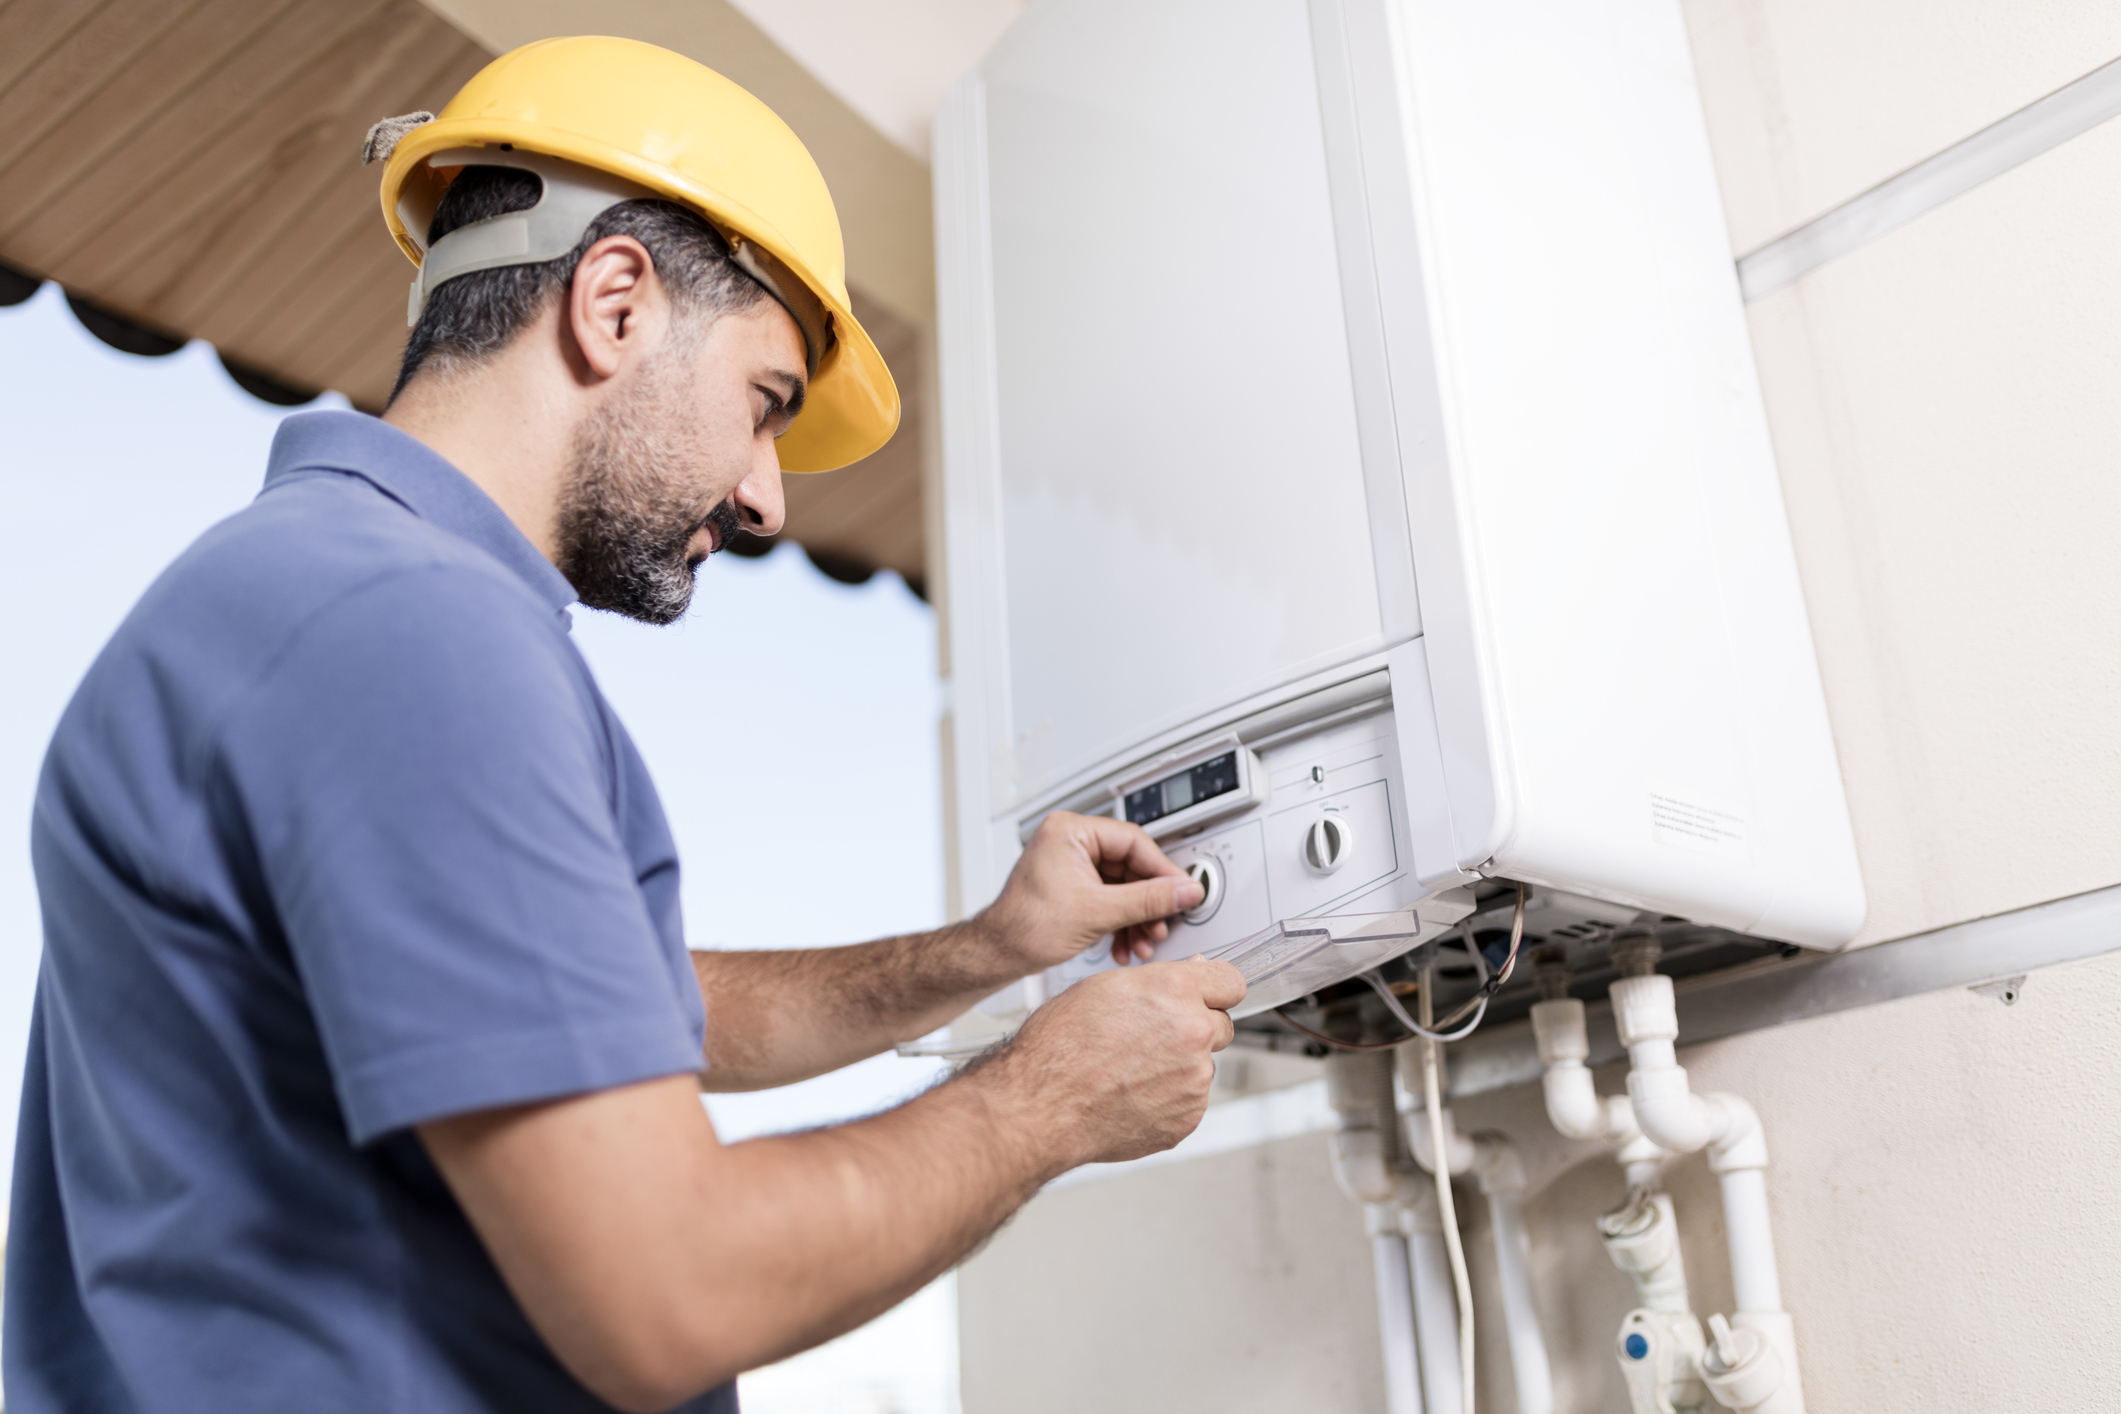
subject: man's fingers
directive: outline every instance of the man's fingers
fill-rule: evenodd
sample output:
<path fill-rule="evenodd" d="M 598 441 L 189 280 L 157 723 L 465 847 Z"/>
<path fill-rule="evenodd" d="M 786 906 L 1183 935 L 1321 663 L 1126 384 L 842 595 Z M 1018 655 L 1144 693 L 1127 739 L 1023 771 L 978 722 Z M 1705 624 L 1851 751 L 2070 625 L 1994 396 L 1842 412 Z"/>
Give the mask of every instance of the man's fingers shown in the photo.
<path fill-rule="evenodd" d="M 1214 1013 L 1217 1025 L 1217 1035 L 1211 1046 L 1211 1051 L 1220 1052 L 1232 1044 L 1235 1032 L 1234 1022 L 1225 1012 L 1219 1010 Z"/>
<path fill-rule="evenodd" d="M 1141 879 L 1176 875 L 1181 872 L 1138 825 L 1101 816 L 1075 816 L 1083 833 L 1077 836 L 1084 840 L 1093 859 L 1102 871 L 1117 867 L 1124 877 Z"/>
<path fill-rule="evenodd" d="M 1198 969 L 1196 978 L 1204 1004 L 1218 1012 L 1226 1012 L 1243 1000 L 1248 990 L 1248 985 L 1242 973 L 1231 964 L 1196 955 L 1186 965 Z"/>
<path fill-rule="evenodd" d="M 1100 931 L 1118 933 L 1122 930 L 1165 918 L 1197 906 L 1205 895 L 1201 886 L 1190 878 L 1179 875 L 1106 886 L 1099 890 L 1095 901 L 1101 916 L 1095 922 Z"/>

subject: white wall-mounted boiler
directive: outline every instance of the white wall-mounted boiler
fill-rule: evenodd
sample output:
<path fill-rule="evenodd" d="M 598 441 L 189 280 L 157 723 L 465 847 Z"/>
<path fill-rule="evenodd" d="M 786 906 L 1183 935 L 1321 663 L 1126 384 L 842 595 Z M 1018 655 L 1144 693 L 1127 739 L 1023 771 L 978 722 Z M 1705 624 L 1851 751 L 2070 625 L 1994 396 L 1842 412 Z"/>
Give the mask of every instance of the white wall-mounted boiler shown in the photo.
<path fill-rule="evenodd" d="M 935 156 L 957 861 L 964 898 L 987 897 L 1042 814 L 1060 806 L 1141 818 L 1177 857 L 1219 871 L 1213 914 L 1174 929 L 1170 954 L 1221 945 L 1300 919 L 1413 918 L 1393 941 L 1324 929 L 1351 969 L 1466 909 L 1458 885 L 1499 877 L 1819 948 L 1845 945 L 1863 922 L 1863 893 L 1682 22 L 1672 0 L 1036 0 L 939 116 Z"/>

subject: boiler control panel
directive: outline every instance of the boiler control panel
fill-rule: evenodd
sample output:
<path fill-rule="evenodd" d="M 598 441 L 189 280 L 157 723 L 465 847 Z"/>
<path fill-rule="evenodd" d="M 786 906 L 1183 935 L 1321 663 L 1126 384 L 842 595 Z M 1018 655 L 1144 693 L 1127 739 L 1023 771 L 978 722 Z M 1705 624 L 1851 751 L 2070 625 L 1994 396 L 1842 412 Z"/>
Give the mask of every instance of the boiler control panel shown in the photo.
<path fill-rule="evenodd" d="M 1305 990 L 1355 973 L 1409 949 L 1467 911 L 1454 896 L 1428 896 L 1411 874 L 1403 826 L 1402 783 L 1391 709 L 1381 704 L 1376 712 L 1250 750 L 1232 737 L 1171 754 L 1114 782 L 1115 814 L 1148 828 L 1172 860 L 1204 886 L 1201 904 L 1171 922 L 1169 937 L 1156 948 L 1156 961 L 1228 953 L 1255 986 L 1240 1015 L 1293 999 L 1251 967 L 1291 953 L 1259 947 L 1281 932 L 1303 932 L 1306 919 L 1336 926 L 1352 918 L 1405 914 L 1397 926 L 1356 928 L 1362 943 L 1328 939 L 1306 953 Z M 1047 995 L 1112 965 L 1109 939 L 1045 974 Z"/>

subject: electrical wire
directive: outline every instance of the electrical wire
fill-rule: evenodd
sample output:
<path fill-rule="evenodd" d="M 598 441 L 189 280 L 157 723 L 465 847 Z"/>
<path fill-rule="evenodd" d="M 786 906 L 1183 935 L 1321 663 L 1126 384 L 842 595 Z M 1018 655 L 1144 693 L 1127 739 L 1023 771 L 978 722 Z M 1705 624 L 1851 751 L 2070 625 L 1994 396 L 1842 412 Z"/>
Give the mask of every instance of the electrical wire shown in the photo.
<path fill-rule="evenodd" d="M 1477 998 L 1478 1004 L 1470 1020 L 1457 1031 L 1441 1034 L 1423 1027 L 1406 1012 L 1401 1002 L 1372 971 L 1358 975 L 1376 991 L 1390 1012 L 1411 1035 L 1395 1044 L 1403 1044 L 1406 1040 L 1421 1038 L 1439 1042 L 1452 1042 L 1466 1038 L 1477 1028 L 1484 1017 L 1487 1001 L 1485 996 Z"/>
<path fill-rule="evenodd" d="M 1411 1037 L 1404 1036 L 1381 1042 L 1354 1042 L 1344 1041 L 1308 1027 L 1287 1014 L 1286 1005 L 1274 1009 L 1274 1013 L 1279 1019 L 1304 1036 L 1334 1048 L 1353 1051 L 1371 1051 L 1390 1050 L 1406 1043 Z"/>
<path fill-rule="evenodd" d="M 1510 948 L 1501 967 L 1493 974 L 1485 978 L 1475 996 L 1467 1000 L 1434 1027 L 1439 1031 L 1448 1031 L 1457 1026 L 1477 1008 L 1483 1013 L 1487 1002 L 1510 977 L 1521 948 L 1528 897 L 1526 886 L 1517 882 L 1517 900 L 1513 911 Z M 1485 969 L 1485 959 L 1468 934 L 1465 945 L 1480 968 Z"/>
<path fill-rule="evenodd" d="M 1409 1015 L 1388 986 L 1371 971 L 1357 975 L 1376 992 L 1392 1015 L 1407 1030 L 1407 1035 L 1385 1042 L 1352 1042 L 1340 1040 L 1296 1021 L 1287 1011 L 1287 1004 L 1273 1009 L 1275 1016 L 1304 1036 L 1334 1048 L 1355 1051 L 1388 1050 L 1417 1038 L 1446 1043 L 1466 1038 L 1480 1025 L 1490 1000 L 1509 977 L 1520 952 L 1528 897 L 1525 886 L 1519 882 L 1513 916 L 1510 948 L 1501 967 L 1491 975 L 1485 957 L 1463 925 L 1459 929 L 1463 946 L 1481 978 L 1479 990 L 1434 1028 L 1422 1025 Z M 1423 991 L 1424 1006 L 1429 998 Z"/>
<path fill-rule="evenodd" d="M 1470 1284 L 1450 1179 L 1441 1098 L 1441 1044 L 1433 1033 L 1433 993 L 1435 970 L 1433 964 L 1421 968 L 1418 1004 L 1424 1036 L 1422 1047 L 1424 1095 L 1434 1158 L 1432 1170 L 1438 1196 L 1439 1216 L 1453 1280 L 1459 1315 L 1459 1355 L 1463 1414 L 1476 1414 L 1474 1316 Z M 1518 916 L 1521 925 L 1524 898 L 1521 891 Z"/>

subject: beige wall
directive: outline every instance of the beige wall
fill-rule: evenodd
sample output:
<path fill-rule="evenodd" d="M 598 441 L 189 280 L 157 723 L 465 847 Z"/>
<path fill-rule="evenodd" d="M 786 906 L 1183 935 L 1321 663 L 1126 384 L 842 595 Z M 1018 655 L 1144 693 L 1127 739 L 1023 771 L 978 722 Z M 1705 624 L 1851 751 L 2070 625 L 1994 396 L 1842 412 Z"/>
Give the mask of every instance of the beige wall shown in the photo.
<path fill-rule="evenodd" d="M 2121 428 L 2121 264 L 2113 256 L 2121 215 L 2121 123 L 2109 123 L 1753 303 L 1748 314 L 1871 904 L 1863 942 L 1899 936 L 2121 881 L 2121 736 L 2112 729 L 2121 673 L 2120 478 L 2112 474 Z M 1695 0 L 1686 8 L 1736 252 L 1752 248 L 2121 54 L 2121 6 L 1957 0 L 1862 5 Z"/>
<path fill-rule="evenodd" d="M 1889 938 L 2121 882 L 2121 292 L 2121 121 L 2093 131 L 1757 302 L 1748 311 L 1871 901 L 1864 941 Z M 1812 1414 L 2121 1408 L 2121 1221 L 2113 1172 L 2121 1131 L 2110 1079 L 2121 1069 L 2121 955 L 2035 972 L 2015 1007 L 1952 989 L 1684 1050 L 1698 1087 L 1744 1093 L 1763 1113 L 1774 1157 L 1770 1197 Z M 1380 1411 L 1375 1318 L 1358 1212 L 1332 1188 L 1319 1135 L 1050 1192 L 965 1269 L 961 1290 L 966 1414 L 1048 1410 Z M 2121 54 L 2121 8 L 2075 0 L 1684 0 L 1737 254 L 1754 248 Z M 1617 1169 L 1594 1149 L 1555 1138 L 1528 1087 L 1465 1102 L 1462 1122 L 1509 1131 L 1527 1150 L 1535 1263 L 1562 1411 L 1625 1409 L 1609 1346 L 1631 1291 L 1600 1250 L 1590 1221 L 1620 1193 Z M 1697 1157 L 1672 1174 L 1699 1311 L 1730 1307 L 1715 1187 Z M 1483 1307 L 1483 1408 L 1513 1409 L 1496 1311 Z M 1463 1194 L 1475 1254 L 1487 1237 L 1479 1198 Z"/>
<path fill-rule="evenodd" d="M 2014 1006 L 1957 989 L 1848 1012 L 1681 1051 L 1698 1088 L 1742 1091 L 1760 1110 L 1771 1144 L 1770 1191 L 1787 1307 L 1795 1314 L 1810 1414 L 2087 1414 L 2114 1409 L 2121 1382 L 2121 1213 L 2111 1172 L 2121 1136 L 2111 1077 L 2121 1070 L 2121 956 L 2036 971 Z M 1312 1135 L 1056 1190 L 1039 1199 L 960 1275 L 965 1414 L 1043 1414 L 1047 1411 L 1374 1414 L 1382 1408 L 1376 1321 L 1360 1213 L 1331 1184 L 1323 1135 Z M 1541 1310 L 1564 1414 L 1626 1409 L 1610 1345 L 1633 1292 L 1599 1247 L 1592 1219 L 1621 1196 L 1620 1171 L 1598 1149 L 1554 1136 L 1533 1087 L 1462 1101 L 1461 1125 L 1505 1131 L 1520 1140 L 1532 1189 L 1526 1205 Z M 1730 1310 L 1731 1296 L 1715 1184 L 1698 1155 L 1671 1170 L 1696 1310 Z M 1479 1307 L 1483 1410 L 1514 1410 L 1481 1199 L 1464 1184 L 1459 1190 Z M 1618 1069 L 1599 1073 L 1601 1091 L 1621 1088 Z"/>
<path fill-rule="evenodd" d="M 1334 1189 L 1324 1138 L 1309 1135 L 1055 1190 L 1034 1202 L 959 1273 L 963 1406 L 967 1414 L 1081 1414 L 1085 1411 L 1275 1411 L 1279 1414 L 1358 1414 L 1383 1408 L 1383 1394 L 1369 1246 L 1360 1214 Z"/>

